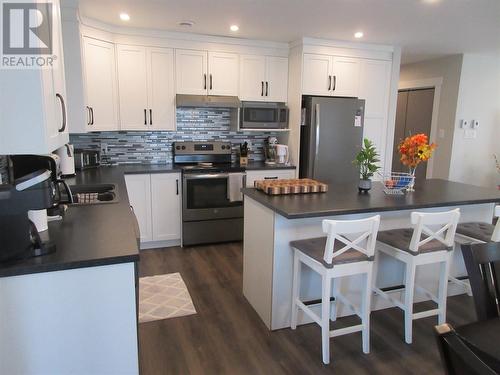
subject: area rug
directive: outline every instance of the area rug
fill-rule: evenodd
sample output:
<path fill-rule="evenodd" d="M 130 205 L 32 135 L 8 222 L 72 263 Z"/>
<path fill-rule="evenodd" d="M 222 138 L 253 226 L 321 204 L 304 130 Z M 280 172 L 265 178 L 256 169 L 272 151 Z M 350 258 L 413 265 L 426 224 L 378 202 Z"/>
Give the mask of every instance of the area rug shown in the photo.
<path fill-rule="evenodd" d="M 196 310 L 194 306 L 184 281 L 179 273 L 172 273 L 170 274 L 157 275 L 149 277 L 141 277 L 139 280 L 139 323 L 142 323 L 189 315 L 196 314 Z"/>

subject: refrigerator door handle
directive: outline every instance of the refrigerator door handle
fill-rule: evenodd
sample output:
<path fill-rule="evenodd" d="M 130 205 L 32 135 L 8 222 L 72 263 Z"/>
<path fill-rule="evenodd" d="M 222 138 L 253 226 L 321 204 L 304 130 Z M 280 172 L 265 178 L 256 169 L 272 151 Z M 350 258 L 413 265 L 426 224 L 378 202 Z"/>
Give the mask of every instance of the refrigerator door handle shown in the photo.
<path fill-rule="evenodd" d="M 318 160 L 319 156 L 319 152 L 320 122 L 320 105 L 318 102 L 315 106 L 315 156 L 314 163 Z M 313 173 L 314 171 L 314 164 L 313 166 Z"/>

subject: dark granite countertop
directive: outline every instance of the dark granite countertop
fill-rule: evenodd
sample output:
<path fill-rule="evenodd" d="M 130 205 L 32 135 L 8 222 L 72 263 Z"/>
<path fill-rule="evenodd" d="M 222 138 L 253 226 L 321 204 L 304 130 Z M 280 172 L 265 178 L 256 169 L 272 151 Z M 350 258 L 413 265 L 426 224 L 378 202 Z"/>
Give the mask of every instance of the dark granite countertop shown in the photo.
<path fill-rule="evenodd" d="M 369 194 L 359 194 L 356 185 L 348 185 L 330 186 L 327 193 L 295 195 L 270 196 L 251 188 L 246 188 L 242 190 L 244 194 L 260 203 L 286 218 L 291 219 L 337 215 L 403 210 L 485 203 L 500 203 L 500 191 L 493 188 L 486 188 L 438 179 L 416 181 L 415 191 L 402 196 L 384 194 L 382 183 L 374 182 L 373 187 Z"/>
<path fill-rule="evenodd" d="M 76 177 L 66 179 L 69 185 L 111 183 L 116 185 L 119 200 L 117 202 L 93 205 L 71 206 L 67 210 L 63 221 L 49 222 L 49 231 L 41 233 L 44 239 L 48 238 L 56 244 L 56 252 L 39 257 L 9 262 L 0 264 L 0 277 L 55 271 L 78 268 L 98 266 L 128 262 L 134 262 L 139 260 L 138 232 L 136 220 L 131 212 L 124 179 L 124 174 L 159 173 L 179 173 L 181 169 L 171 164 L 159 165 L 142 164 L 104 167 L 78 172 Z M 251 162 L 247 169 L 276 169 L 275 165 L 270 167 L 263 163 Z"/>
<path fill-rule="evenodd" d="M 266 170 L 287 169 L 296 169 L 296 167 L 292 165 L 277 164 L 273 165 L 265 164 L 264 162 L 254 161 L 253 162 L 249 162 L 245 169 L 249 171 L 256 170 Z"/>

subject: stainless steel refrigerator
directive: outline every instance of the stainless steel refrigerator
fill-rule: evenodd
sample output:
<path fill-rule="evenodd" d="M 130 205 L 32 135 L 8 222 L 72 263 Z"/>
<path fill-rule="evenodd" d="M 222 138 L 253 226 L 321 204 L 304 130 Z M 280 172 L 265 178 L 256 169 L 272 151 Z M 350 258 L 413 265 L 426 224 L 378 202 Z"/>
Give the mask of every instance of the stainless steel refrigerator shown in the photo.
<path fill-rule="evenodd" d="M 311 178 L 332 184 L 356 183 L 359 179 L 359 171 L 352 162 L 362 145 L 365 101 L 357 98 L 302 96 L 302 114 L 299 177 L 304 178 Z"/>

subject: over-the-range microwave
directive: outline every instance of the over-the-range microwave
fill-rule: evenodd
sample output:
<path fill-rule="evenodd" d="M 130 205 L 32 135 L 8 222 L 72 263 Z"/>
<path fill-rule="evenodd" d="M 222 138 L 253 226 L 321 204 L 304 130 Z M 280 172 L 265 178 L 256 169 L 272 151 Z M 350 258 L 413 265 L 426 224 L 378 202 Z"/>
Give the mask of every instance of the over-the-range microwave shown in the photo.
<path fill-rule="evenodd" d="M 253 102 L 243 101 L 242 103 L 240 117 L 240 130 L 249 129 L 288 129 L 288 109 L 285 103 L 277 102 Z"/>

